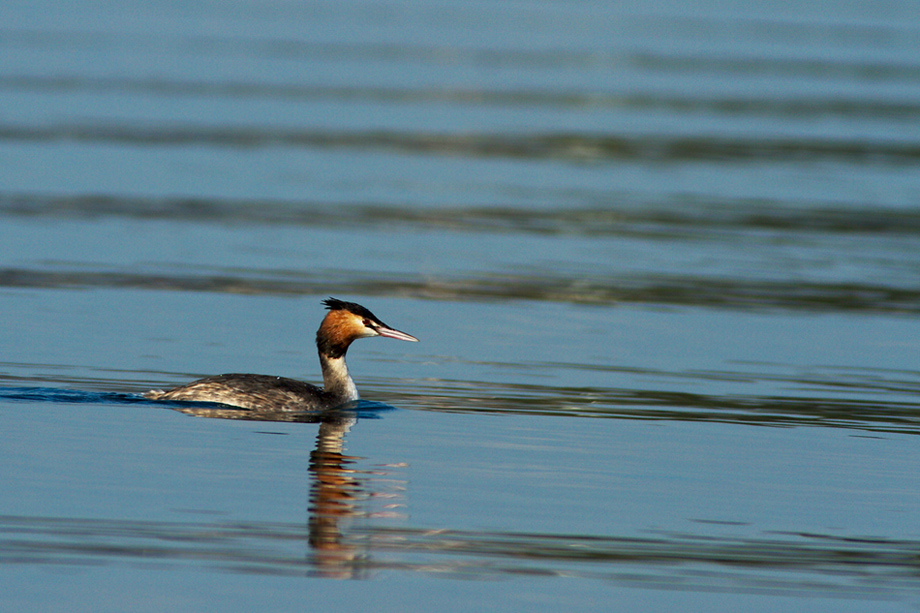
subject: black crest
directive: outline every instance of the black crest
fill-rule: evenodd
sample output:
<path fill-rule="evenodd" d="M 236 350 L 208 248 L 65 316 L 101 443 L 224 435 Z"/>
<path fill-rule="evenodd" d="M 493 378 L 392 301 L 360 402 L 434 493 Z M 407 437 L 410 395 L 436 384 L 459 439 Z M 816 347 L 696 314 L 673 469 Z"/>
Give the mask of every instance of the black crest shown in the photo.
<path fill-rule="evenodd" d="M 330 311 L 341 310 L 348 311 L 360 317 L 369 319 L 376 322 L 380 321 L 376 316 L 364 307 L 356 303 L 344 301 L 331 297 L 323 301 L 324 306 Z"/>

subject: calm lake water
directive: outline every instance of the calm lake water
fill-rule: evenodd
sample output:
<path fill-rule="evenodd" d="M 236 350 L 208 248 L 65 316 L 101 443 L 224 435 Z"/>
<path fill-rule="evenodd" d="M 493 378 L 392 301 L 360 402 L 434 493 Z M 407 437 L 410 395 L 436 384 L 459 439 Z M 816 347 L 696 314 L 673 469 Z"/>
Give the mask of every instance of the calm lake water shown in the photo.
<path fill-rule="evenodd" d="M 3 611 L 503 610 L 896 611 L 920 608 L 920 5 L 911 2 L 685 3 L 358 1 L 48 2 L 0 4 L 0 490 L 0 590 Z M 313 337 L 328 295 L 359 302 L 423 342 L 359 341 L 348 355 L 363 401 L 340 411 L 278 423 L 210 406 L 147 402 L 138 393 L 221 372 L 253 372 L 319 380 Z"/>

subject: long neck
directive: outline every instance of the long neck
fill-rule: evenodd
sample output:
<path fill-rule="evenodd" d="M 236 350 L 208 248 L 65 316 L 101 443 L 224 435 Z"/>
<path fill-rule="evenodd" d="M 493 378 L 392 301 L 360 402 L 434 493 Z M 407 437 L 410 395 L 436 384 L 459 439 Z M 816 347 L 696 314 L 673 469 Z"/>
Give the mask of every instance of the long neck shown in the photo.
<path fill-rule="evenodd" d="M 319 351 L 319 355 L 324 383 L 324 391 L 328 394 L 332 394 L 343 403 L 359 399 L 358 390 L 348 372 L 344 352 L 338 357 L 331 357 Z"/>

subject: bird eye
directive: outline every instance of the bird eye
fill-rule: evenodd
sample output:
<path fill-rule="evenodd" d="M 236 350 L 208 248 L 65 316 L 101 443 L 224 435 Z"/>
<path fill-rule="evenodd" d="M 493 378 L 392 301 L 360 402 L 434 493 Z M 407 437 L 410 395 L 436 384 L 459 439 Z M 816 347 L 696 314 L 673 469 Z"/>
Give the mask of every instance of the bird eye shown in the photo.
<path fill-rule="evenodd" d="M 365 327 L 371 328 L 373 329 L 374 327 L 372 323 L 369 319 L 365 318 L 364 318 L 362 322 Z"/>

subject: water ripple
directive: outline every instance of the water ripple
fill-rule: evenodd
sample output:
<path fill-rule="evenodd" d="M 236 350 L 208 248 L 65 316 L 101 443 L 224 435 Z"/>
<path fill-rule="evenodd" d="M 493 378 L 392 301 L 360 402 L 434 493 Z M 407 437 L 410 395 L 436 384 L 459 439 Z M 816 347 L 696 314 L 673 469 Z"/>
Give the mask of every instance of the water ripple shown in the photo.
<path fill-rule="evenodd" d="M 374 394 L 382 400 L 407 408 L 464 413 L 519 414 L 687 422 L 710 422 L 772 427 L 821 427 L 920 435 L 920 396 L 920 383 L 915 379 L 904 382 L 885 382 L 858 380 L 841 382 L 840 378 L 830 380 L 776 379 L 814 388 L 807 393 L 762 395 L 730 393 L 699 393 L 652 388 L 584 386 L 578 387 L 480 381 L 433 379 L 405 381 L 377 381 L 370 378 L 365 383 L 374 386 Z M 677 380 L 692 381 L 713 379 L 764 378 L 760 375 L 701 373 L 664 373 L 638 372 Z"/>
<path fill-rule="evenodd" d="M 48 142 L 63 141 L 141 146 L 201 146 L 240 149 L 275 147 L 308 148 L 346 148 L 362 150 L 384 149 L 409 153 L 446 155 L 479 158 L 552 159 L 666 162 L 729 161 L 734 163 L 772 161 L 914 164 L 920 159 L 920 142 L 909 140 L 901 141 L 876 137 L 823 138 L 803 136 L 797 137 L 685 136 L 670 134 L 640 136 L 568 132 L 517 134 L 460 134 L 378 130 L 370 131 L 299 130 L 292 128 L 177 125 L 145 126 L 133 124 L 82 124 L 66 123 L 46 126 L 0 125 L 0 141 L 27 142 Z"/>
<path fill-rule="evenodd" d="M 689 590 L 723 590 L 793 595 L 816 594 L 869 598 L 905 596 L 919 588 L 914 566 L 920 549 L 918 541 L 843 537 L 830 534 L 776 533 L 760 538 L 737 538 L 673 533 L 626 537 L 614 536 L 519 533 L 359 526 L 344 534 L 339 546 L 361 554 L 338 558 L 335 577 L 366 577 L 385 570 L 479 579 L 526 575 L 604 580 L 638 587 Z M 259 522 L 174 522 L 25 516 L 0 516 L 0 565 L 84 566 L 127 565 L 141 561 L 158 563 L 160 570 L 192 567 L 221 572 L 283 576 L 331 576 L 323 563 L 307 553 L 310 541 L 308 526 L 299 524 Z"/>
<path fill-rule="evenodd" d="M 571 90 L 551 91 L 536 89 L 471 89 L 458 86 L 425 88 L 277 83 L 245 81 L 188 81 L 146 78 L 109 78 L 86 76 L 0 75 L 0 90 L 62 94 L 76 92 L 100 95 L 119 93 L 176 97 L 199 97 L 237 99 L 250 98 L 307 102 L 325 101 L 395 104 L 442 104 L 513 108 L 546 107 L 562 111 L 585 108 L 756 116 L 773 116 L 800 119 L 805 117 L 882 118 L 888 121 L 920 118 L 920 100 L 901 98 L 895 100 L 853 96 L 822 97 L 813 95 L 796 96 L 788 93 L 781 97 L 733 95 L 707 96 L 684 91 L 678 95 L 670 92 L 615 92 Z M 904 67 L 872 67 L 858 70 L 872 74 L 903 78 L 909 75 L 920 81 L 920 72 Z M 673 69 L 682 65 L 678 59 L 646 58 L 637 61 L 652 68 Z M 749 76 L 753 61 L 739 66 L 719 66 L 726 70 L 744 70 Z M 713 68 L 712 62 L 697 60 L 688 65 L 698 69 Z M 811 68 L 825 76 L 827 67 L 817 66 Z"/>
<path fill-rule="evenodd" d="M 862 235 L 920 235 L 920 209 L 866 203 L 862 206 L 830 202 L 815 205 L 759 200 L 690 202 L 691 206 L 664 203 L 639 207 L 602 205 L 613 196 L 589 191 L 581 194 L 558 194 L 558 200 L 579 200 L 599 202 L 590 206 L 574 204 L 566 207 L 538 208 L 522 206 L 443 206 L 435 207 L 397 206 L 380 202 L 344 202 L 260 200 L 182 197 L 134 197 L 122 195 L 90 194 L 74 196 L 39 194 L 0 193 L 0 217 L 91 219 L 105 217 L 229 224 L 254 224 L 314 227 L 345 227 L 370 228 L 383 224 L 421 230 L 444 229 L 453 231 L 603 237 L 660 237 L 716 235 L 723 240 L 727 229 L 752 236 L 760 230 L 781 231 L 787 237 L 792 233 L 855 234 Z"/>
<path fill-rule="evenodd" d="M 392 274 L 333 271 L 316 274 L 304 271 L 240 271 L 200 270 L 179 274 L 170 271 L 141 273 L 125 270 L 40 270 L 20 268 L 0 268 L 0 287 L 29 288 L 125 288 L 167 291 L 189 291 L 246 294 L 300 295 L 342 294 L 404 296 L 453 301 L 524 300 L 602 305 L 635 304 L 672 305 L 762 311 L 782 309 L 815 312 L 920 313 L 920 289 L 885 285 L 879 282 L 825 282 L 779 281 L 657 275 L 637 277 L 623 276 L 589 279 L 547 274 L 522 275 L 509 273 L 467 278 L 462 277 Z"/>

